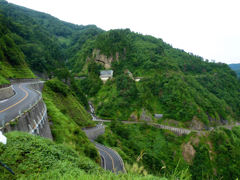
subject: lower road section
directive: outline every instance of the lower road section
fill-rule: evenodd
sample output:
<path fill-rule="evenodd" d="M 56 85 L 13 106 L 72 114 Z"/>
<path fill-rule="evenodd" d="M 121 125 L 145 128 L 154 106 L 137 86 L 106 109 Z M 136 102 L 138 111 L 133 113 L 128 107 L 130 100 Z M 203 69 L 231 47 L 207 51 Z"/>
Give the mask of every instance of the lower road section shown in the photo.
<path fill-rule="evenodd" d="M 84 131 L 89 139 L 94 143 L 100 154 L 101 158 L 101 165 L 105 170 L 109 170 L 115 173 L 122 172 L 124 173 L 125 171 L 124 164 L 122 159 L 117 152 L 111 149 L 94 141 L 97 137 L 105 132 L 105 126 L 101 124 L 100 124 L 95 127 L 84 129 Z"/>
<path fill-rule="evenodd" d="M 109 170 L 115 173 L 121 172 L 125 172 L 124 165 L 122 160 L 120 156 L 113 150 L 102 145 L 98 143 L 94 142 L 94 143 L 100 154 L 102 161 L 102 167 L 107 170 Z"/>

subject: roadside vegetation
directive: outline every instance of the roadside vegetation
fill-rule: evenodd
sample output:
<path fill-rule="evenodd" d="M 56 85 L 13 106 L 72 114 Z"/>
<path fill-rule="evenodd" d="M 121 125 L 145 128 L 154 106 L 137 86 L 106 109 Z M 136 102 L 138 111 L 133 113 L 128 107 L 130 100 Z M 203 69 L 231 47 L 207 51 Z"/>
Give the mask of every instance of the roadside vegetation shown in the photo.
<path fill-rule="evenodd" d="M 156 179 L 165 180 L 168 178 L 154 176 L 150 175 L 142 175 L 135 172 L 130 172 L 126 174 L 115 174 L 104 170 L 97 164 L 95 162 L 84 155 L 79 153 L 65 145 L 61 145 L 44 138 L 37 136 L 33 136 L 29 134 L 21 132 L 12 132 L 7 134 L 8 140 L 7 146 L 0 144 L 0 159 L 10 167 L 14 171 L 15 175 L 13 175 L 0 165 L 1 179 L 9 180 L 16 179 L 36 179 L 40 180 L 51 179 L 55 180 L 60 179 L 67 179 L 73 180 L 77 179 L 86 180 L 92 179 L 93 180 L 117 179 L 122 180 L 128 179 L 145 180 L 154 180 Z M 172 176 L 171 180 L 178 177 L 182 177 L 181 180 L 185 180 L 190 179 L 183 174 L 180 176 L 177 173 Z"/>
<path fill-rule="evenodd" d="M 236 179 L 240 176 L 239 171 L 239 167 L 240 159 L 238 158 L 240 154 L 240 127 L 235 127 L 231 130 L 220 128 L 210 132 L 200 135 L 193 133 L 179 137 L 167 130 L 161 130 L 145 124 L 122 124 L 117 121 L 113 121 L 108 127 L 105 134 L 97 138 L 97 141 L 117 151 L 123 159 L 125 163 L 131 166 L 134 166 L 142 172 L 145 170 L 149 173 L 159 176 L 165 176 L 170 177 L 175 171 L 176 167 L 179 172 L 186 172 L 185 176 L 187 175 L 194 179 Z"/>
<path fill-rule="evenodd" d="M 84 108 L 80 103 L 77 98 L 69 87 L 62 82 L 56 79 L 54 79 L 46 82 L 44 87 L 43 94 L 44 101 L 47 106 L 50 125 L 54 141 L 60 144 L 64 144 L 70 146 L 78 152 L 83 153 L 87 156 L 99 162 L 100 160 L 99 156 L 95 147 L 88 139 L 82 129 L 84 127 L 90 126 L 94 126 L 94 124 L 91 120 L 89 115 Z"/>
<path fill-rule="evenodd" d="M 155 128 L 146 124 L 122 124 L 117 121 L 113 121 L 108 127 L 104 135 L 100 136 L 97 140 L 98 142 L 114 149 L 118 152 L 123 159 L 125 163 L 132 164 L 136 162 L 145 169 L 148 173 L 153 174 L 160 176 L 172 174 L 177 166 L 179 170 L 184 170 L 188 168 L 188 165 L 183 158 L 182 153 L 181 145 L 188 140 L 190 136 L 185 136 L 179 137 L 172 132 Z"/>

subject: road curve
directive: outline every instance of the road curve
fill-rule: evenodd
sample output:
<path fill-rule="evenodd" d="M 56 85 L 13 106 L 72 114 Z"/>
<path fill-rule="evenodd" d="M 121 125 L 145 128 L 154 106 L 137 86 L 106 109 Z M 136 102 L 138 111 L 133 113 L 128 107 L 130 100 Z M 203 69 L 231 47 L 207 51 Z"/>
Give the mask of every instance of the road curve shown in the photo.
<path fill-rule="evenodd" d="M 100 154 L 101 158 L 101 165 L 105 170 L 109 170 L 115 173 L 121 172 L 125 172 L 124 164 L 122 159 L 118 154 L 118 153 L 110 148 L 109 148 L 94 141 L 97 137 L 105 132 L 105 126 L 101 124 L 99 124 L 95 127 L 89 128 L 85 128 L 83 129 L 87 136 L 91 141 L 91 142 L 95 144 L 95 146 L 98 150 Z"/>
<path fill-rule="evenodd" d="M 94 143 L 100 154 L 102 161 L 102 167 L 107 170 L 109 170 L 115 173 L 121 172 L 125 172 L 125 170 L 122 159 L 121 158 L 115 151 L 102 145 L 98 143 L 94 142 Z"/>
<path fill-rule="evenodd" d="M 30 106 L 34 104 L 39 98 L 41 95 L 40 93 L 30 88 L 30 84 L 32 83 L 17 83 L 12 85 L 15 92 L 15 95 L 8 99 L 1 101 L 0 102 L 0 126 L 2 126 L 8 122 L 14 119 L 21 113 L 30 108 Z"/>

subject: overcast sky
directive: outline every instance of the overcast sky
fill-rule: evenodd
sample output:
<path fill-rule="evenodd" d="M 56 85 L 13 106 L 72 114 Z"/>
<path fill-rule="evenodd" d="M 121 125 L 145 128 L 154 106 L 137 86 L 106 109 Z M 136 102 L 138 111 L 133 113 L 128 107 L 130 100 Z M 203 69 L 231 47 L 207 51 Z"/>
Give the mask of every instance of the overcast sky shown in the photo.
<path fill-rule="evenodd" d="M 161 39 L 175 47 L 199 55 L 210 60 L 216 60 L 216 62 L 235 63 L 240 63 L 240 0 L 83 0 L 7 0 L 10 2 L 43 12 L 50 14 L 62 20 L 77 24 L 94 24 L 105 30 L 120 28 L 129 28 L 133 31 L 154 36 Z"/>

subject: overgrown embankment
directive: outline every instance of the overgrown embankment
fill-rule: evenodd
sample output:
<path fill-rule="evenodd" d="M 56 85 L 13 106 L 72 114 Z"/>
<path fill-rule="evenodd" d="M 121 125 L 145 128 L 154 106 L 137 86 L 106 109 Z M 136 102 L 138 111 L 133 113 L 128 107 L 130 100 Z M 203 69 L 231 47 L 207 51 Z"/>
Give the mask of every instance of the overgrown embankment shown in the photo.
<path fill-rule="evenodd" d="M 44 101 L 47 105 L 49 120 L 51 125 L 51 129 L 54 141 L 58 143 L 64 144 L 69 146 L 81 153 L 83 153 L 92 158 L 98 161 L 100 160 L 97 151 L 92 143 L 90 142 L 81 128 L 87 126 L 94 126 L 94 123 L 90 120 L 90 116 L 83 107 L 74 95 L 71 89 L 65 84 L 58 80 L 54 79 L 46 82 L 44 87 L 43 94 Z"/>
<path fill-rule="evenodd" d="M 210 132 L 207 132 L 201 135 L 199 134 L 193 133 L 179 137 L 167 130 L 160 130 L 146 124 L 122 124 L 117 121 L 112 121 L 112 123 L 107 127 L 104 135 L 100 136 L 97 140 L 98 142 L 114 149 L 121 155 L 125 163 L 130 164 L 135 164 L 136 161 L 139 167 L 144 167 L 149 173 L 161 176 L 171 174 L 175 171 L 175 167 L 177 166 L 179 171 L 183 171 L 188 168 L 192 179 L 235 179 L 240 176 L 239 166 L 240 168 L 240 159 L 238 158 L 240 155 L 240 127 L 235 127 L 231 130 L 220 128 Z"/>
<path fill-rule="evenodd" d="M 20 132 L 11 132 L 6 135 L 8 139 L 7 145 L 0 144 L 0 160 L 7 164 L 14 171 L 16 175 L 14 176 L 9 173 L 6 169 L 0 166 L 0 175 L 1 179 L 9 180 L 16 179 L 36 179 L 40 180 L 51 179 L 57 180 L 58 179 L 64 179 L 73 180 L 77 179 L 86 180 L 92 179 L 93 180 L 118 179 L 123 179 L 121 180 L 130 179 L 147 179 L 145 180 L 162 179 L 157 177 L 151 176 L 143 176 L 136 174 L 121 174 L 117 175 L 110 172 L 106 172 L 90 159 L 83 155 L 78 153 L 72 149 L 64 145 L 60 145 L 53 142 L 47 139 L 41 137 L 28 134 Z"/>
<path fill-rule="evenodd" d="M 174 170 L 177 165 L 179 170 L 184 170 L 188 165 L 184 160 L 181 149 L 181 144 L 187 141 L 190 136 L 182 136 L 180 137 L 169 131 L 165 130 L 161 130 L 153 127 L 146 124 L 122 124 L 117 121 L 112 121 L 112 123 L 107 127 L 104 135 L 100 136 L 97 140 L 99 143 L 103 144 L 116 150 L 123 159 L 125 163 L 132 164 L 136 162 L 151 174 L 161 175 L 172 174 Z"/>

